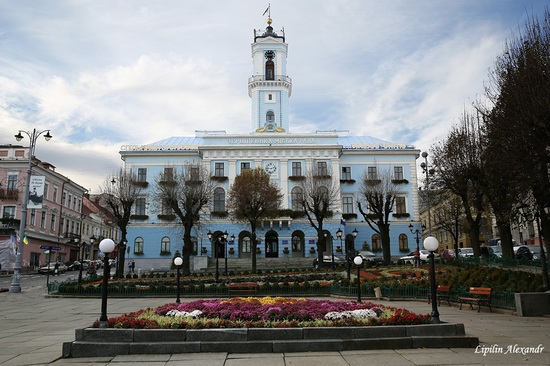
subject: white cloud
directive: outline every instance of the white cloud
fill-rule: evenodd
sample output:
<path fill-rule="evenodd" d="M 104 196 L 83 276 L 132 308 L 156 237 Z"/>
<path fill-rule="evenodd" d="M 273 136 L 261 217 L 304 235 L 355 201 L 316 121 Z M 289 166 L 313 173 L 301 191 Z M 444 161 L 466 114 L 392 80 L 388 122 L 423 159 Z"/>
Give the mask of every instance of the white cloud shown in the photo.
<path fill-rule="evenodd" d="M 252 70 L 250 51 L 253 30 L 266 26 L 262 13 L 265 7 L 252 0 L 222 3 L 178 1 L 151 2 L 142 0 L 88 1 L 45 0 L 40 2 L 0 2 L 0 144 L 15 142 L 10 138 L 18 129 L 51 128 L 54 139 L 38 149 L 51 163 L 86 187 L 94 189 L 121 164 L 118 151 L 121 145 L 149 143 L 176 135 L 193 135 L 195 130 L 227 130 L 231 132 L 250 132 L 250 100 L 247 94 L 247 80 Z M 383 2 L 358 0 L 335 2 L 331 0 L 281 0 L 271 6 L 274 29 L 278 31 L 284 26 L 289 47 L 288 72 L 293 81 L 293 94 L 290 100 L 291 132 L 308 132 L 337 129 L 415 145 L 424 150 L 434 141 L 445 134 L 467 105 L 480 96 L 487 73 L 510 31 L 516 29 L 528 10 L 540 14 L 547 4 L 546 0 L 441 2 L 432 0 Z"/>

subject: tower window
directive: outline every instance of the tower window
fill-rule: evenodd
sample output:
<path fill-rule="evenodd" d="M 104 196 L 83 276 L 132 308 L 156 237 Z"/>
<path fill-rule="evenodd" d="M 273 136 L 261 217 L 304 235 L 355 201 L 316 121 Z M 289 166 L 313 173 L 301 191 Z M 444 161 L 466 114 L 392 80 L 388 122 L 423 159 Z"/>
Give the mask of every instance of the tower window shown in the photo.
<path fill-rule="evenodd" d="M 269 101 L 273 100 L 273 95 L 272 94 L 268 94 L 268 100 L 271 100 Z"/>
<path fill-rule="evenodd" d="M 266 114 L 266 122 L 270 123 L 274 123 L 275 119 L 274 112 L 272 111 L 268 111 Z"/>
<path fill-rule="evenodd" d="M 274 80 L 274 62 L 270 60 L 267 60 L 265 66 L 265 74 L 266 80 Z"/>

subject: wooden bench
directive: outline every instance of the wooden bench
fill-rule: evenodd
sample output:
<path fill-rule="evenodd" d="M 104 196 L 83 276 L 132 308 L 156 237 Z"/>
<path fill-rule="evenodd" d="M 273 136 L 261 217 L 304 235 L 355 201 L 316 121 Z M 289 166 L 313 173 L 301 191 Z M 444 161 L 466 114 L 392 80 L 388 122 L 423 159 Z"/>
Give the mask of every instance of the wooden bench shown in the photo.
<path fill-rule="evenodd" d="M 487 305 L 492 313 L 491 300 L 492 288 L 478 287 L 470 287 L 469 293 L 470 297 L 459 297 L 460 309 L 462 309 L 462 303 L 468 303 L 472 309 L 474 304 L 478 304 L 478 313 L 482 305 Z"/>
<path fill-rule="evenodd" d="M 449 296 L 450 294 L 450 286 L 438 285 L 436 292 L 436 296 L 438 303 L 438 305 L 441 305 L 441 301 L 443 300 L 447 301 L 449 306 L 451 305 Z M 428 304 L 431 303 L 431 296 L 428 296 Z"/>
<path fill-rule="evenodd" d="M 255 294 L 257 291 L 257 283 L 253 282 L 237 282 L 235 283 L 230 283 L 227 285 L 228 289 L 228 293 L 230 297 L 233 294 Z"/>

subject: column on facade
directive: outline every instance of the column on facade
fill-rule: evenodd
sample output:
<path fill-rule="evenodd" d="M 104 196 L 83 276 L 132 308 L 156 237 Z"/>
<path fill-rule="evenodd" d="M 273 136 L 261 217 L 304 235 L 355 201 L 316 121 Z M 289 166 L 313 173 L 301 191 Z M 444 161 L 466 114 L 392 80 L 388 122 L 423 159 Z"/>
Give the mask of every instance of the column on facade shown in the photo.
<path fill-rule="evenodd" d="M 280 162 L 280 167 L 279 171 L 280 179 L 280 187 L 283 194 L 283 200 L 284 204 L 283 208 L 288 209 L 286 208 L 291 208 L 289 204 L 289 197 L 290 191 L 289 193 L 288 174 L 288 159 L 281 159 Z"/>

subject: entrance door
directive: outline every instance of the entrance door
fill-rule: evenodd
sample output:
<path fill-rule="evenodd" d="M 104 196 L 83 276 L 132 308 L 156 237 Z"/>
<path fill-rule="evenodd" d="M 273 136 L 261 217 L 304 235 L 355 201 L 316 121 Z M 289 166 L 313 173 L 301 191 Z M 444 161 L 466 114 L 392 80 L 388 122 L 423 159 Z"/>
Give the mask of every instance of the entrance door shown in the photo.
<path fill-rule="evenodd" d="M 268 234 L 265 239 L 265 249 L 266 257 L 278 257 L 278 238 L 276 234 Z"/>

